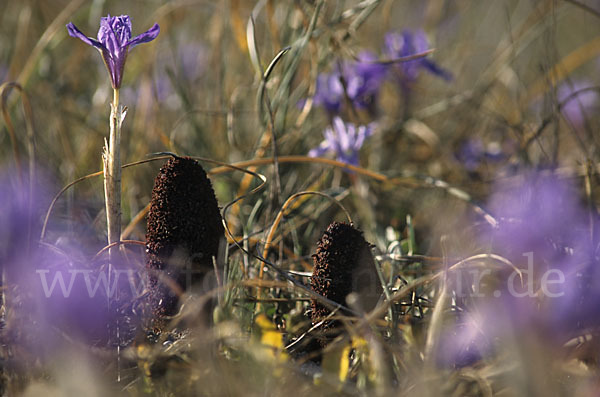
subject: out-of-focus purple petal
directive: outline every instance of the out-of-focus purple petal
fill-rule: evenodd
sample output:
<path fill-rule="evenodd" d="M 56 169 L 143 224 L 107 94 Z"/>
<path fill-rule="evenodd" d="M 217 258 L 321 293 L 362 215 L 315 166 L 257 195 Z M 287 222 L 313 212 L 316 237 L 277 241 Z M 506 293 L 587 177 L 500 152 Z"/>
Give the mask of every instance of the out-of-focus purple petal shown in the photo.
<path fill-rule="evenodd" d="M 203 43 L 191 42 L 178 47 L 178 57 L 180 64 L 180 69 L 187 81 L 194 81 L 205 73 L 208 65 L 208 56 L 209 56 L 207 48 Z"/>
<path fill-rule="evenodd" d="M 369 124 L 369 126 L 359 126 L 358 130 L 357 131 L 356 138 L 353 146 L 355 150 L 357 150 L 361 148 L 366 138 L 371 135 L 372 128 Z"/>
<path fill-rule="evenodd" d="M 482 359 L 485 355 L 491 351 L 491 341 L 495 333 L 500 331 L 495 323 L 492 310 L 485 305 L 483 305 L 473 312 L 465 312 L 460 315 L 456 324 L 449 327 L 443 331 L 439 341 L 436 356 L 436 361 L 438 365 L 442 367 L 461 368 L 471 365 Z"/>
<path fill-rule="evenodd" d="M 157 37 L 160 32 L 160 27 L 156 22 L 149 30 L 135 37 L 126 44 L 132 48 L 139 44 L 149 42 L 153 40 Z"/>
<path fill-rule="evenodd" d="M 6 65 L 0 63 L 0 82 L 3 82 L 7 76 L 8 72 L 8 69 Z"/>
<path fill-rule="evenodd" d="M 553 330 L 548 336 L 564 342 L 567 337 L 583 327 L 600 325 L 600 275 L 594 258 L 596 247 L 590 240 L 590 220 L 587 210 L 581 201 L 577 187 L 571 181 L 541 173 L 533 173 L 524 177 L 517 183 L 501 183 L 496 187 L 488 207 L 500 221 L 499 228 L 486 235 L 486 239 L 493 242 L 494 252 L 518 264 L 526 263 L 533 268 L 528 273 L 529 283 L 539 282 L 549 270 L 556 273 L 554 279 L 559 279 L 559 273 L 565 277 L 547 289 L 556 296 L 544 296 L 545 305 L 541 305 L 531 298 L 514 297 L 512 293 L 502 294 L 505 304 L 511 308 L 512 315 L 522 327 L 537 322 L 542 328 Z M 526 260 L 527 254 L 532 258 Z"/>
<path fill-rule="evenodd" d="M 412 40 L 412 45 L 413 43 L 411 50 L 415 51 L 417 53 L 423 52 L 429 49 L 429 43 L 427 39 L 427 37 L 425 33 L 422 29 L 417 29 L 414 34 L 410 36 Z M 410 31 L 406 31 L 407 33 Z"/>
<path fill-rule="evenodd" d="M 384 51 L 390 59 L 397 59 L 413 55 L 427 51 L 429 46 L 426 35 L 422 30 L 418 30 L 413 33 L 409 30 L 405 30 L 400 34 L 393 32 L 386 34 L 384 41 Z M 444 69 L 428 58 L 421 58 L 413 60 L 395 63 L 394 67 L 401 84 L 406 88 L 418 78 L 421 68 L 448 81 L 452 79 L 452 74 L 448 71 Z"/>
<path fill-rule="evenodd" d="M 351 144 L 351 140 L 354 136 L 354 125 L 350 124 L 344 124 L 341 118 L 335 117 L 333 121 L 334 131 L 336 136 L 336 140 L 339 147 L 339 153 L 346 153 L 350 148 Z"/>
<path fill-rule="evenodd" d="M 561 109 L 564 116 L 576 127 L 582 127 L 584 124 L 586 115 L 591 116 L 594 107 L 599 102 L 600 94 L 596 91 L 591 90 L 576 94 L 577 92 L 593 86 L 595 85 L 590 82 L 585 80 L 579 80 L 572 83 L 565 82 L 558 88 L 557 97 L 559 103 L 563 104 Z"/>
<path fill-rule="evenodd" d="M 391 57 L 395 56 L 401 52 L 403 45 L 404 41 L 403 36 L 395 32 L 390 32 L 385 35 L 384 40 L 384 53 Z"/>
<path fill-rule="evenodd" d="M 452 73 L 451 73 L 445 69 L 441 68 L 440 66 L 433 62 L 427 59 L 423 59 L 423 67 L 429 71 L 431 73 L 438 76 L 447 81 L 451 81 L 453 78 Z"/>
<path fill-rule="evenodd" d="M 352 105 L 361 108 L 366 108 L 373 103 L 378 93 L 380 87 L 387 73 L 387 66 L 376 62 L 377 58 L 372 52 L 364 51 L 358 55 L 357 61 L 347 61 L 330 74 L 322 74 L 317 77 L 317 87 L 314 99 L 315 106 L 323 106 L 331 113 L 339 113 L 344 102 L 346 93 Z M 344 92 L 344 87 L 341 82 L 342 78 L 345 83 L 346 92 Z"/>
<path fill-rule="evenodd" d="M 330 151 L 337 153 L 341 152 L 341 148 L 339 144 L 338 136 L 337 134 L 332 127 L 327 127 L 324 132 L 325 141 L 327 141 L 328 145 Z"/>
<path fill-rule="evenodd" d="M 327 140 L 325 140 L 321 142 L 321 143 L 318 147 L 311 149 L 308 154 L 309 157 L 319 157 L 326 153 L 326 152 L 330 150 L 330 148 L 329 144 Z"/>
<path fill-rule="evenodd" d="M 343 99 L 343 87 L 339 79 L 339 75 L 333 74 L 322 74 L 317 77 L 317 84 L 314 99 L 314 104 L 317 106 L 322 106 L 332 113 L 336 113 L 340 110 Z"/>
<path fill-rule="evenodd" d="M 361 51 L 358 56 L 358 62 L 355 63 L 353 72 L 362 77 L 365 82 L 366 87 L 366 91 L 372 92 L 378 89 L 381 82 L 385 79 L 387 72 L 387 65 L 377 62 L 378 58 L 375 54 L 369 51 Z"/>

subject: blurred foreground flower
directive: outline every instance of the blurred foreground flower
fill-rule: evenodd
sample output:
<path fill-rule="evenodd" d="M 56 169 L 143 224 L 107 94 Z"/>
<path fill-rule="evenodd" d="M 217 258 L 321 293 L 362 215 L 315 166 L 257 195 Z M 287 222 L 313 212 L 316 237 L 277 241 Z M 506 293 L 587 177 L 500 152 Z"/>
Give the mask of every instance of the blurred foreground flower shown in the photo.
<path fill-rule="evenodd" d="M 360 109 L 368 108 L 375 100 L 382 82 L 384 80 L 387 69 L 385 65 L 375 62 L 377 58 L 375 55 L 369 52 L 361 52 L 358 56 L 358 61 L 346 62 L 334 72 L 329 74 L 320 74 L 317 79 L 317 85 L 314 100 L 315 105 L 322 106 L 331 113 L 340 113 L 346 94 L 352 105 Z"/>
<path fill-rule="evenodd" d="M 356 126 L 351 123 L 346 123 L 339 117 L 333 118 L 333 128 L 327 127 L 324 132 L 325 140 L 316 148 L 309 151 L 308 155 L 311 157 L 319 157 L 330 151 L 335 153 L 338 161 L 358 166 L 358 153 L 367 138 L 372 135 L 374 124 L 372 123 L 366 126 Z"/>
<path fill-rule="evenodd" d="M 126 15 L 115 17 L 108 16 L 101 18 L 100 28 L 97 35 L 98 40 L 88 37 L 84 34 L 72 23 L 66 25 L 70 36 L 78 38 L 87 44 L 92 46 L 100 51 L 111 78 L 111 82 L 114 89 L 120 88 L 123 74 L 124 66 L 129 50 L 139 44 L 149 42 L 153 40 L 158 36 L 160 29 L 159 25 L 155 23 L 149 30 L 131 39 L 131 24 L 130 17 Z"/>
<path fill-rule="evenodd" d="M 414 33 L 408 30 L 404 30 L 401 34 L 393 32 L 386 34 L 384 41 L 384 53 L 391 59 L 396 59 L 406 57 L 424 52 L 430 49 L 425 33 L 421 30 L 418 30 Z M 407 86 L 413 83 L 418 78 L 421 68 L 432 74 L 440 77 L 448 81 L 453 78 L 450 72 L 442 68 L 430 59 L 424 57 L 419 59 L 403 62 L 399 62 L 394 65 L 394 69 L 397 73 L 400 81 L 403 86 Z"/>
<path fill-rule="evenodd" d="M 491 245 L 491 252 L 509 261 L 515 268 L 507 266 L 494 273 L 489 266 L 483 270 L 469 269 L 459 270 L 453 276 L 455 281 L 454 294 L 466 300 L 465 310 L 459 314 L 458 321 L 443 334 L 437 359 L 440 364 L 461 367 L 490 356 L 496 351 L 506 352 L 507 344 L 520 343 L 513 336 L 526 336 L 534 340 L 539 340 L 544 348 L 560 351 L 566 342 L 587 333 L 596 333 L 600 327 L 600 272 L 598 272 L 597 239 L 592 231 L 597 229 L 597 216 L 589 212 L 581 200 L 579 187 L 568 179 L 562 179 L 546 171 L 536 171 L 496 183 L 488 208 L 500 222 L 498 227 L 479 234 L 481 245 Z"/>

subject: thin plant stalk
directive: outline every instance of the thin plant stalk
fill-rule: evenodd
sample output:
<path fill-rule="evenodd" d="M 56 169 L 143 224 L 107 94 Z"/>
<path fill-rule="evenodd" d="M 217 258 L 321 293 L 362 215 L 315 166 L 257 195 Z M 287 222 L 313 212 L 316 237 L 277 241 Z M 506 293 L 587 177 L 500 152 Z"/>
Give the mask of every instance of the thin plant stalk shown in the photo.
<path fill-rule="evenodd" d="M 120 242 L 121 222 L 121 168 L 120 149 L 121 125 L 126 113 L 123 108 L 119 109 L 119 89 L 114 89 L 113 102 L 111 103 L 110 130 L 109 143 L 105 141 L 105 145 L 103 155 L 104 181 L 105 199 L 107 222 L 108 245 Z M 109 249 L 109 261 L 112 266 L 117 254 L 118 244 Z"/>
<path fill-rule="evenodd" d="M 105 142 L 103 154 L 104 183 L 107 224 L 108 245 L 114 244 L 109 250 L 108 282 L 111 286 L 111 276 L 118 254 L 121 230 L 121 169 L 120 148 L 121 128 L 122 122 L 126 114 L 126 108 L 119 108 L 119 88 L 113 88 L 113 101 L 111 105 L 109 142 Z M 117 344 L 117 382 L 120 382 L 120 344 Z M 119 336 L 119 322 L 117 319 L 116 328 L 116 337 L 118 342 Z M 109 311 L 111 310 L 111 298 L 110 294 L 107 298 L 107 303 Z M 112 341 L 112 334 L 109 328 L 109 341 Z"/>

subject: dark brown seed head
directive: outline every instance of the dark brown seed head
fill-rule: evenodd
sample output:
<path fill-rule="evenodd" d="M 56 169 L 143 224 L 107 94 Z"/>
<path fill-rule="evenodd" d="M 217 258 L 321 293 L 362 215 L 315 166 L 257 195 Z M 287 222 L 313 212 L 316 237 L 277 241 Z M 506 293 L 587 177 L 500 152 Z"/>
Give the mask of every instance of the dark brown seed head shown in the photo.
<path fill-rule="evenodd" d="M 370 251 L 370 244 L 366 242 L 361 232 L 351 225 L 344 223 L 332 222 L 319 240 L 314 258 L 314 268 L 311 283 L 312 290 L 334 302 L 346 305 L 346 296 L 352 292 L 358 293 L 360 298 L 360 304 L 364 310 L 369 310 L 375 305 L 380 294 L 381 288 Z M 314 299 L 312 305 L 312 320 L 313 324 L 320 321 L 330 313 L 329 309 Z"/>
<path fill-rule="evenodd" d="M 217 255 L 220 241 L 224 234 L 224 229 L 217 201 L 211 183 L 203 169 L 196 160 L 186 157 L 176 157 L 168 160 L 160 170 L 155 180 L 147 221 L 146 248 L 147 253 L 146 266 L 152 270 L 161 270 L 174 280 L 182 290 L 189 288 L 189 281 L 212 271 L 213 267 L 212 257 Z M 150 276 L 150 294 L 157 314 L 172 314 L 177 305 L 177 298 L 168 287 L 159 283 L 155 274 Z"/>

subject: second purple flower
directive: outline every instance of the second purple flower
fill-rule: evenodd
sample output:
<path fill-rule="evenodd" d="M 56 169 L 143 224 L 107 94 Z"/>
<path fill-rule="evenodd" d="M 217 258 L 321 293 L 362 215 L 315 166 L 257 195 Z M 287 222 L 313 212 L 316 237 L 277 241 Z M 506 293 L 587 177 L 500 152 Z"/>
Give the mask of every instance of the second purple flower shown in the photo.
<path fill-rule="evenodd" d="M 319 157 L 327 152 L 331 152 L 335 153 L 337 160 L 352 165 L 359 166 L 358 153 L 367 138 L 373 134 L 374 123 L 364 126 L 356 126 L 351 123 L 346 123 L 339 117 L 334 117 L 333 122 L 333 128 L 329 127 L 325 129 L 324 134 L 325 140 L 317 147 L 311 150 L 308 154 L 311 157 Z"/>

